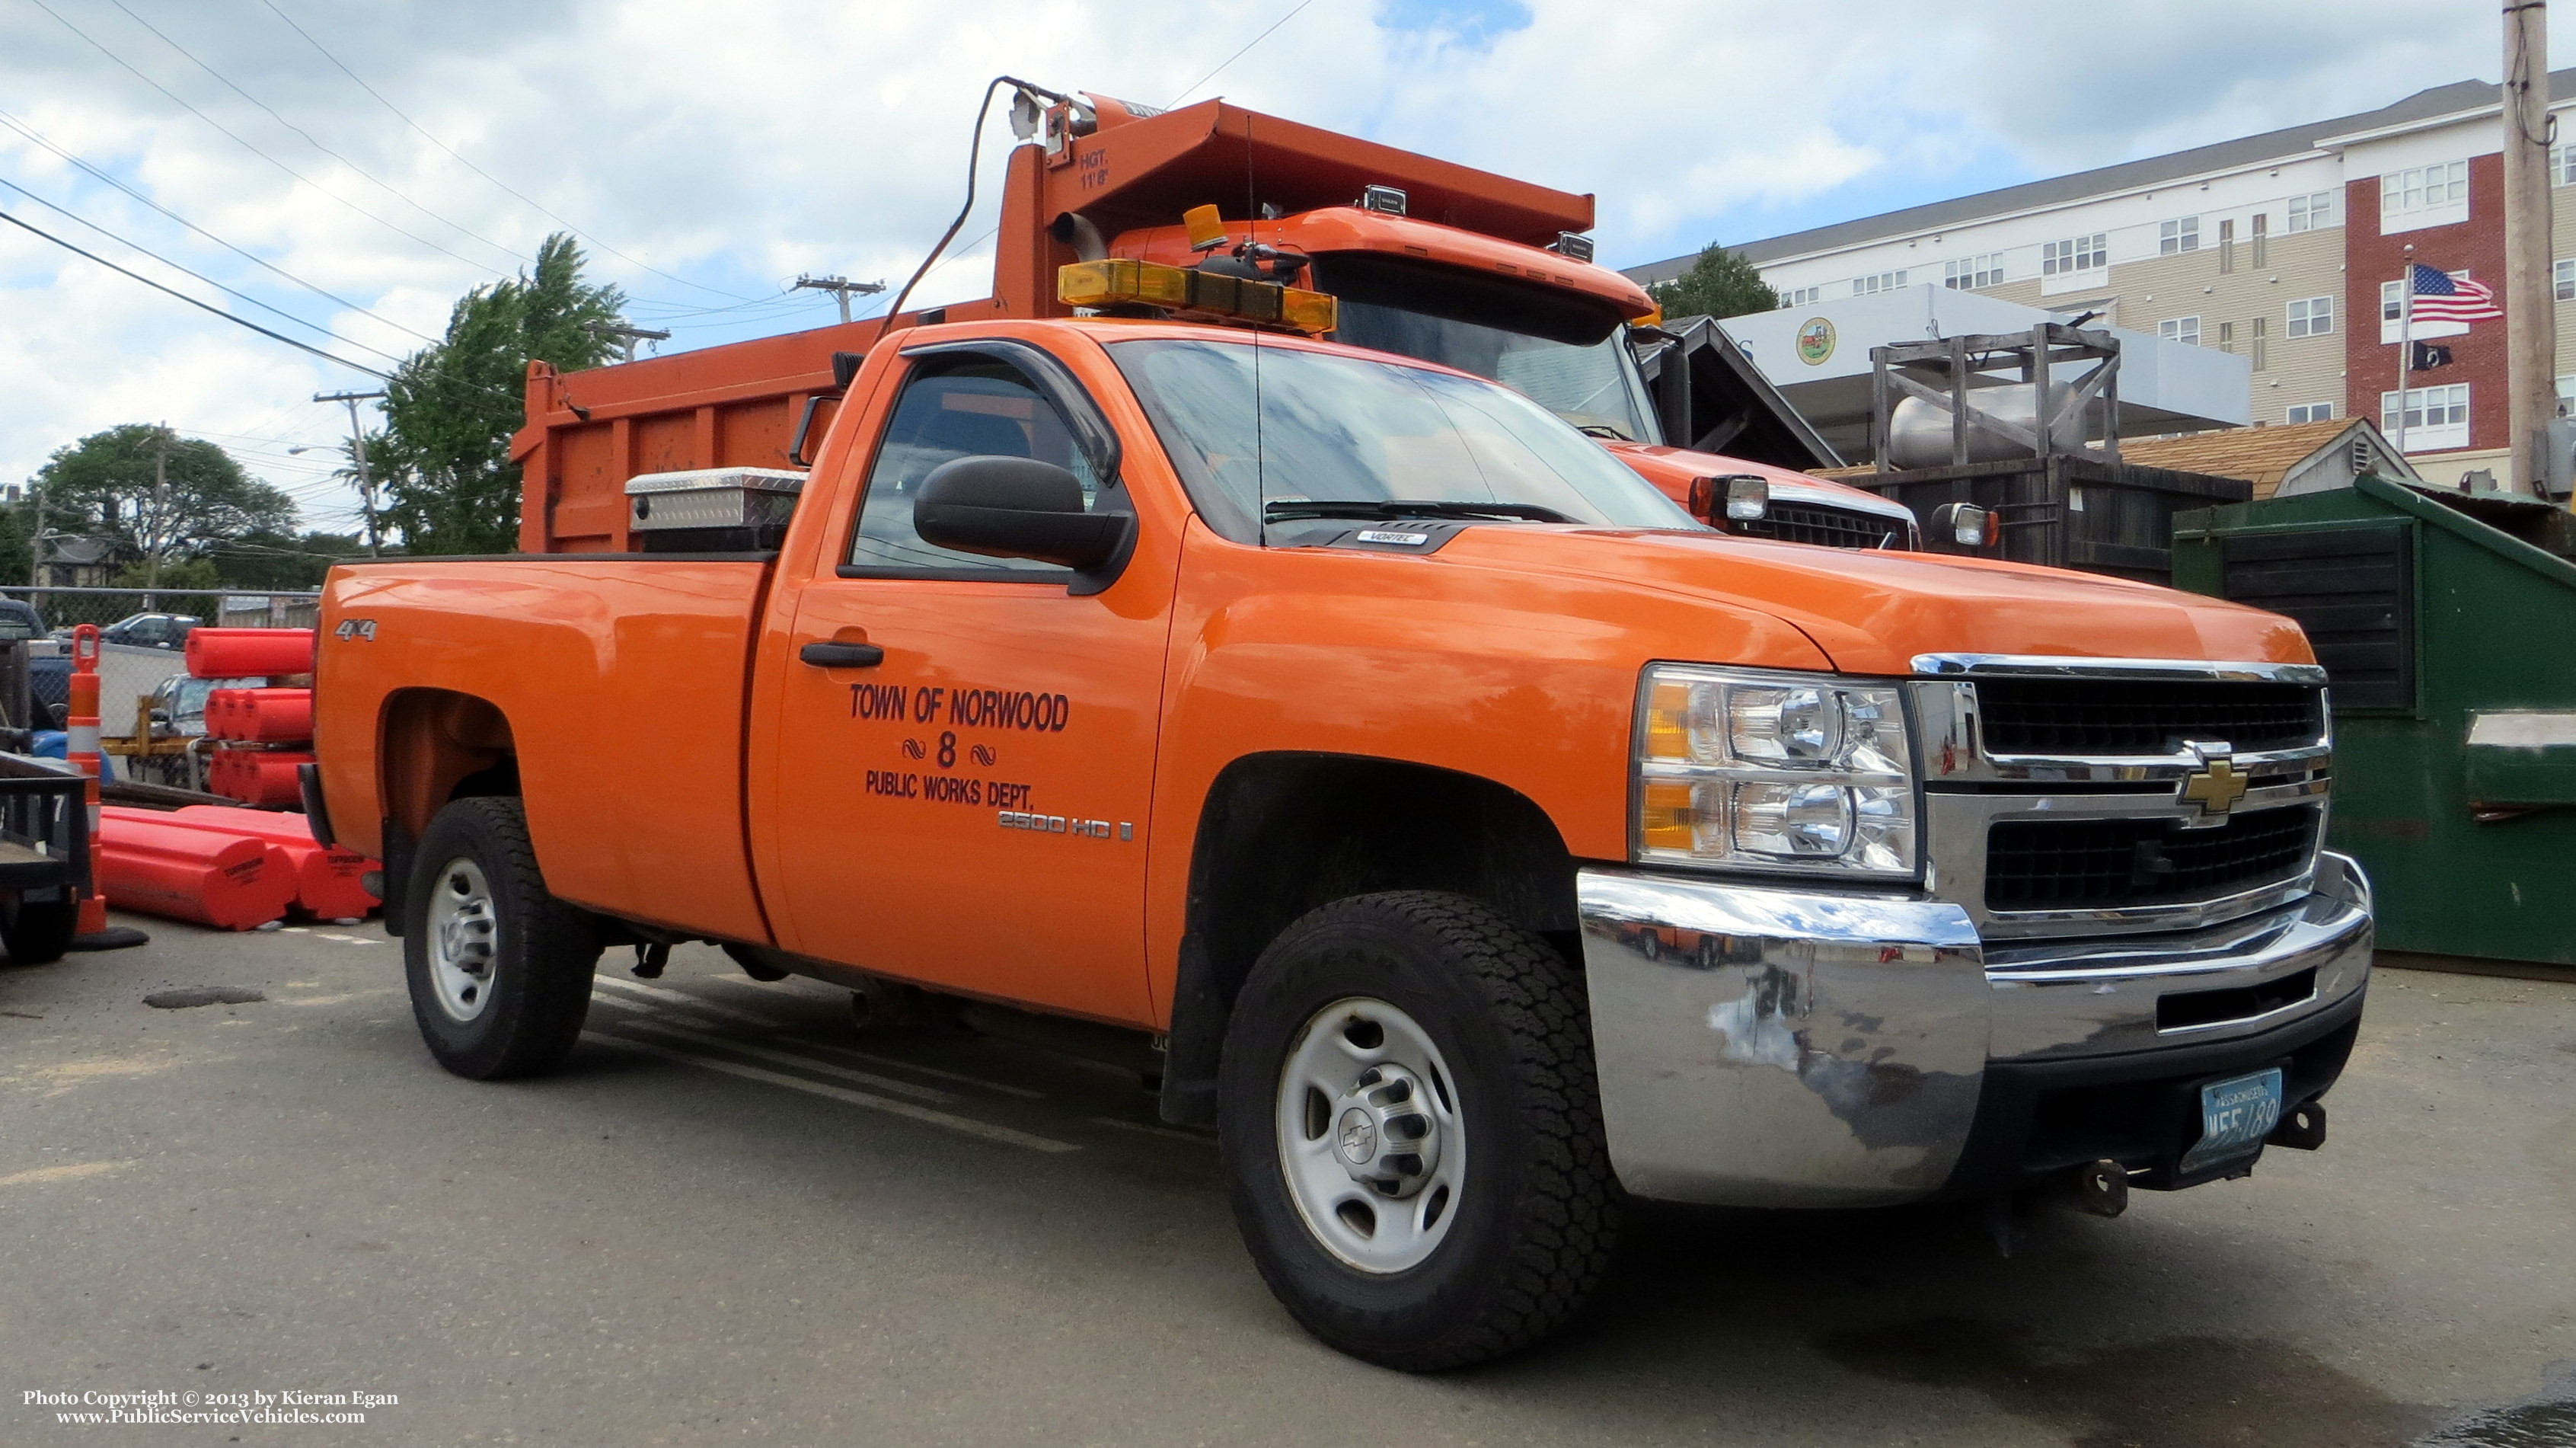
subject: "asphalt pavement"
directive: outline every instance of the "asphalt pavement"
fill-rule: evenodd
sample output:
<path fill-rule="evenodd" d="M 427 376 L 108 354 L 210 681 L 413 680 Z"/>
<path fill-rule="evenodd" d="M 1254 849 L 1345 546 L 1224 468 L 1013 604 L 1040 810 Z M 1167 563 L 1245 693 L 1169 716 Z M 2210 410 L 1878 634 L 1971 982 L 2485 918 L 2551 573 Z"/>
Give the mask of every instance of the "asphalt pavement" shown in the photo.
<path fill-rule="evenodd" d="M 605 959 L 585 1041 L 562 1073 L 536 1081 L 477 1085 L 439 1071 L 416 1038 L 393 942 L 375 924 L 231 935 L 144 919 L 151 946 L 0 972 L 0 1442 L 676 1445 L 1760 1444 L 2335 1448 L 2576 1443 L 2576 985 L 2382 971 L 2321 1153 L 2270 1152 L 2250 1180 L 2138 1196 L 2119 1221 L 2041 1210 L 2003 1258 L 1973 1209 L 1799 1213 L 1639 1210 L 1616 1275 L 1586 1323 L 1535 1352 L 1457 1375 L 1411 1378 L 1343 1359 L 1305 1337 L 1268 1296 L 1235 1237 L 1211 1140 L 1162 1127 L 1135 1076 L 970 1034 L 854 1035 L 843 994 L 806 981 L 755 984 L 711 949 L 681 949 L 657 982 Z M 80 1427 L 57 1419 L 110 1392 L 163 1414 L 222 1412 L 240 1394 L 267 1420 Z M 207 986 L 265 997 L 162 1010 L 145 997 Z M 364 1424 L 272 1420 L 362 1412 Z"/>

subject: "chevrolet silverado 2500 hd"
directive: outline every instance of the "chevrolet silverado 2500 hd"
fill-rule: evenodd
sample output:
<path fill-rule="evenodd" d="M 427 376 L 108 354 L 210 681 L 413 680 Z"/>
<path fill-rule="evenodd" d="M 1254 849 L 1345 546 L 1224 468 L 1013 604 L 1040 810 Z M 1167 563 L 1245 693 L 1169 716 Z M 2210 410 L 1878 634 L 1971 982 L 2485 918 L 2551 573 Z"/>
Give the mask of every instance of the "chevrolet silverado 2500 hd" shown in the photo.
<path fill-rule="evenodd" d="M 1627 1195 L 1748 1206 L 1855 1206 L 1986 1195 L 2082 1176 L 2098 1194 L 2243 1174 L 2267 1144 L 2312 1147 L 2360 1018 L 2371 948 L 2369 893 L 2351 861 L 2320 849 L 2331 775 L 2323 677 L 2294 623 L 2243 607 L 2120 580 L 1894 551 L 1830 550 L 1713 532 L 1549 410 L 1483 377 L 1277 330 L 1311 301 L 1142 275 L 1103 261 L 1068 267 L 1068 297 L 1168 295 L 1269 320 L 1269 329 L 1134 316 L 967 322 L 896 330 L 859 367 L 805 478 L 691 475 L 630 485 L 643 551 L 343 564 L 323 599 L 313 813 L 344 844 L 382 857 L 418 1025 L 438 1061 L 469 1078 L 546 1070 L 573 1048 L 603 946 L 712 940 L 757 965 L 861 988 L 884 982 L 1127 1030 L 1159 1051 L 1165 1116 L 1216 1126 L 1250 1255 L 1291 1314 L 1337 1348 L 1402 1368 L 1444 1368 L 1512 1350 L 1562 1323 L 1601 1279 Z"/>

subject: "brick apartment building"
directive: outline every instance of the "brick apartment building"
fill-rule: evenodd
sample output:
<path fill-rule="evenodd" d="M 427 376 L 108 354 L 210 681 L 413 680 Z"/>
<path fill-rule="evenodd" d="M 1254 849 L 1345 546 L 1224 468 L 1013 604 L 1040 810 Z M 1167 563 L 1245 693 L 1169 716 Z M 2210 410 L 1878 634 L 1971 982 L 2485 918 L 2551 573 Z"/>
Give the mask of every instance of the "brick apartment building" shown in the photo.
<path fill-rule="evenodd" d="M 2363 415 L 2399 431 L 2397 280 L 2408 257 L 2499 287 L 2504 263 L 2500 100 L 2497 86 L 2467 80 L 2422 92 L 2382 109 L 1757 241 L 1742 248 L 1793 310 L 1813 302 L 1910 286 L 1954 286 L 2064 313 L 2099 312 L 2106 323 L 2246 355 L 2251 365 L 2251 416 L 2258 425 Z M 2427 480 L 2446 484 L 2480 468 L 2501 473 L 2506 453 L 2505 323 L 2416 324 L 2414 338 L 2449 349 L 2449 364 L 2409 378 L 2404 447 Z M 2553 232 L 2560 254 L 2554 279 L 2562 412 L 2576 405 L 2576 145 L 2552 149 Z M 2551 74 L 2552 114 L 2576 109 L 2576 69 Z M 1641 282 L 1663 281 L 1689 268 L 1688 255 L 1629 270 Z"/>

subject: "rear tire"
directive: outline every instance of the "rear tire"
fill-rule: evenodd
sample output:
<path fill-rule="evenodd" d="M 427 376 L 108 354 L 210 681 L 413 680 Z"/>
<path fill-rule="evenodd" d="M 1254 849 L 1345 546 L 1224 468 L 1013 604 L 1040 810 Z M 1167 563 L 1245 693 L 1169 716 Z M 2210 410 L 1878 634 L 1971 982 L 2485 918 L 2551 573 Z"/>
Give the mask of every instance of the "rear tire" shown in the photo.
<path fill-rule="evenodd" d="M 67 952 L 77 932 L 80 905 L 67 888 L 61 892 L 65 898 L 55 901 L 29 901 L 13 892 L 0 900 L 0 947 L 4 947 L 12 965 L 38 965 L 58 962 Z"/>
<path fill-rule="evenodd" d="M 1617 1233 L 1617 1201 L 1600 1117 L 1583 986 L 1573 966 L 1543 939 L 1468 896 L 1397 891 L 1342 900 L 1309 913 L 1282 933 L 1255 964 L 1231 1015 L 1220 1071 L 1219 1130 L 1239 1228 L 1268 1286 L 1299 1323 L 1333 1348 L 1397 1370 L 1432 1371 L 1476 1363 L 1529 1345 L 1572 1318 L 1602 1280 Z"/>
<path fill-rule="evenodd" d="M 450 1072 L 471 1079 L 496 1079 L 540 1073 L 559 1063 L 574 1045 L 584 1022 L 601 942 L 591 915 L 555 899 L 546 888 L 526 829 L 523 807 L 516 798 L 474 797 L 451 802 L 433 818 L 418 847 L 406 898 L 405 966 L 415 1020 L 433 1056 Z"/>

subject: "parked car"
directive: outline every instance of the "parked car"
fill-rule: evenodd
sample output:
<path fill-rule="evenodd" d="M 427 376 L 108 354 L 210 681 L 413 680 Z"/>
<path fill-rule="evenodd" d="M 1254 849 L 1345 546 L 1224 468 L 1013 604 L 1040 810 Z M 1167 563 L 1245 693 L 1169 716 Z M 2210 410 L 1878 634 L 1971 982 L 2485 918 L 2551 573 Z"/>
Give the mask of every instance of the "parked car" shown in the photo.
<path fill-rule="evenodd" d="M 101 643 L 175 650 L 183 647 L 187 635 L 203 621 L 192 616 L 165 613 L 137 613 L 100 629 Z"/>

